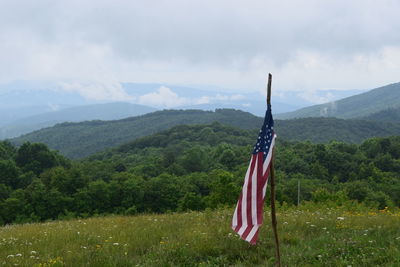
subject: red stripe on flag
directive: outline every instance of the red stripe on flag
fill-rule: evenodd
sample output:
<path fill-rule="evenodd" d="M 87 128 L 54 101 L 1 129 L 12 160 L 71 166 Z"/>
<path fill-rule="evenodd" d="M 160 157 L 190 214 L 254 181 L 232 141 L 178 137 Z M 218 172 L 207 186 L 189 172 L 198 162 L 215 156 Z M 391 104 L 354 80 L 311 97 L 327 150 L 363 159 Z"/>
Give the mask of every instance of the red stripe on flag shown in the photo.
<path fill-rule="evenodd" d="M 241 192 L 239 200 L 237 204 L 237 211 L 236 213 L 237 225 L 234 230 L 236 232 L 240 231 L 239 230 L 242 226 L 242 215 L 241 217 L 242 209 L 242 194 Z"/>
<path fill-rule="evenodd" d="M 257 182 L 257 222 L 260 226 L 262 224 L 263 220 L 263 202 L 264 204 L 263 190 L 266 180 L 263 174 L 264 172 L 263 168 L 259 168 L 259 176 Z M 259 153 L 259 157 L 263 157 L 263 153 Z"/>
<path fill-rule="evenodd" d="M 253 237 L 249 242 L 250 244 L 255 245 L 256 245 L 256 243 L 258 239 L 259 233 L 259 229 L 257 229 L 257 230 Z"/>

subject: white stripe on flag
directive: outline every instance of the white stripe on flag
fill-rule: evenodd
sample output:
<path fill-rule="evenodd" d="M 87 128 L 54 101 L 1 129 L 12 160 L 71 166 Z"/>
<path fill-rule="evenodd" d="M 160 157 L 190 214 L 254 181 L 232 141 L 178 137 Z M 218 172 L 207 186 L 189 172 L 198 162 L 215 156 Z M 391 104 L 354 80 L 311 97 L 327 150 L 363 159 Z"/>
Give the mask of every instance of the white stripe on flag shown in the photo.
<path fill-rule="evenodd" d="M 238 216 L 242 215 L 240 214 L 238 214 L 238 207 L 240 200 L 240 198 L 238 202 L 239 203 L 237 203 L 233 219 L 232 223 L 232 227 L 235 231 L 235 229 L 238 225 Z M 243 188 L 245 188 L 245 186 L 248 181 L 247 177 L 249 176 L 252 162 L 252 158 L 251 157 L 250 162 L 245 176 L 245 180 L 244 183 Z M 242 190 L 242 198 L 243 200 L 243 195 L 244 193 L 242 188 Z"/>
<path fill-rule="evenodd" d="M 274 148 L 276 135 L 274 133 L 274 136 L 272 140 L 270 148 L 268 152 L 267 157 L 264 162 L 263 167 L 263 174 L 265 175 L 271 162 L 272 158 L 272 153 Z M 265 198 L 267 186 L 268 184 L 268 179 L 263 188 L 263 198 Z"/>
<path fill-rule="evenodd" d="M 262 164 L 262 162 L 259 162 L 259 156 L 257 153 L 255 158 L 256 162 L 256 165 L 253 171 L 252 179 L 252 183 L 251 202 L 251 207 L 252 215 L 251 213 L 252 221 L 251 225 L 257 224 L 257 193 L 258 167 L 259 164 Z"/>
<path fill-rule="evenodd" d="M 258 225 L 254 225 L 248 236 L 247 236 L 245 240 L 249 242 L 252 240 L 257 231 L 259 227 Z"/>
<path fill-rule="evenodd" d="M 265 176 L 266 171 L 267 171 L 271 161 L 273 152 L 273 147 L 274 149 L 276 135 L 275 134 L 271 142 L 271 145 L 268 152 L 267 157 L 264 162 L 263 167 L 263 173 Z"/>

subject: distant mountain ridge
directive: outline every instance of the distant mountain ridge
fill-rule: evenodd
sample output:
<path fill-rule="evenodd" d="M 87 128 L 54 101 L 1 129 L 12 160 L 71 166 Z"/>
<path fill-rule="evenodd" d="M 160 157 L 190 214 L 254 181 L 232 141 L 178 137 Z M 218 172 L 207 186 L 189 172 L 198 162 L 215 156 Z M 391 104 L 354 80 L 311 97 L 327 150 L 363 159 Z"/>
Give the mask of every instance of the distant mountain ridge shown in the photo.
<path fill-rule="evenodd" d="M 198 109 L 215 111 L 215 109 L 230 108 L 244 110 L 263 117 L 265 105 L 265 98 L 260 92 L 237 92 L 217 87 L 209 88 L 196 87 L 159 83 L 122 83 L 102 84 L 74 81 L 61 81 L 57 82 L 45 81 L 27 81 L 21 80 L 11 82 L 7 84 L 0 84 L 0 139 L 11 138 L 46 127 L 51 127 L 57 123 L 68 122 L 74 122 L 90 120 L 114 120 L 144 114 L 148 112 L 169 108 L 182 109 Z M 115 114 L 122 107 L 108 108 L 107 104 L 111 105 L 116 101 L 124 101 L 125 105 L 134 104 L 149 107 L 143 112 L 133 112 L 121 111 L 119 115 Z M 274 114 L 296 110 L 303 105 L 282 103 L 283 99 L 278 96 L 272 100 L 275 105 Z M 94 105 L 103 105 L 104 110 L 98 109 Z M 79 107 L 88 106 L 92 111 Z M 290 98 L 290 101 L 295 102 L 295 98 Z"/>
<path fill-rule="evenodd" d="M 276 118 L 281 119 L 303 118 L 308 117 L 334 117 L 346 119 L 353 118 L 363 118 L 375 113 L 383 111 L 389 108 L 395 109 L 400 107 L 400 82 L 377 88 L 364 93 L 345 98 L 334 102 L 317 105 L 312 106 L 300 109 L 296 111 L 276 115 Z"/>
<path fill-rule="evenodd" d="M 263 118 L 239 110 L 221 109 L 214 112 L 197 110 L 164 110 L 126 119 L 111 121 L 90 121 L 78 123 L 64 123 L 27 134 L 11 140 L 16 144 L 21 144 L 25 141 L 46 143 L 50 148 L 58 150 L 64 155 L 71 158 L 84 158 L 94 153 L 132 141 L 140 137 L 147 136 L 178 125 L 209 124 L 215 122 L 244 129 L 257 131 L 262 124 Z M 400 135 L 400 123 L 380 122 L 357 120 L 348 120 L 333 118 L 305 118 L 307 119 L 276 120 L 276 130 L 279 138 L 283 140 L 297 140 L 302 141 L 307 140 L 318 143 L 324 143 L 334 140 L 353 143 L 359 143 L 368 138 L 378 136 L 382 137 L 396 135 Z"/>
<path fill-rule="evenodd" d="M 0 128 L 0 139 L 10 138 L 14 137 L 47 127 L 50 127 L 58 123 L 67 122 L 75 122 L 95 120 L 115 120 L 144 114 L 156 111 L 157 109 L 141 105 L 127 103 L 125 102 L 112 102 L 114 103 L 96 104 L 71 107 L 55 111 L 51 111 L 19 119 L 12 122 Z"/>

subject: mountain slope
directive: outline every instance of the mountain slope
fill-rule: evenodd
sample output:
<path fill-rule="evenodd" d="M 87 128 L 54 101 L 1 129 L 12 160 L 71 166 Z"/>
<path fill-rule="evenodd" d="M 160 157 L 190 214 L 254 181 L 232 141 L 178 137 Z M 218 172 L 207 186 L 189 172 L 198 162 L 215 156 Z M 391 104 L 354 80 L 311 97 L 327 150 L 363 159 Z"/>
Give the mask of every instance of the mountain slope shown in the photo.
<path fill-rule="evenodd" d="M 301 118 L 303 119 L 281 120 L 276 120 L 276 130 L 279 137 L 285 140 L 302 141 L 308 140 L 314 143 L 326 143 L 334 140 L 349 143 L 360 143 L 369 138 L 374 137 L 383 137 L 400 135 L 400 123 L 370 121 L 351 119 L 347 120 L 334 118 Z"/>
<path fill-rule="evenodd" d="M 66 108 L 70 106 L 57 106 L 57 107 L 49 105 L 28 106 L 24 106 L 20 107 L 21 106 L 11 107 L 6 107 L 2 106 L 2 103 L 0 103 L 0 127 L 13 123 L 13 122 L 30 116 L 34 116 L 40 114 L 54 111 L 55 108 Z M 0 97 L 1 99 L 1 94 Z"/>
<path fill-rule="evenodd" d="M 296 111 L 277 115 L 276 118 L 285 119 L 311 117 L 333 117 L 349 119 L 350 118 L 360 118 L 365 117 L 371 114 L 385 110 L 389 108 L 396 108 L 400 107 L 400 83 L 396 83 L 377 88 L 361 94 L 345 98 L 334 102 L 303 108 Z"/>
<path fill-rule="evenodd" d="M 262 125 L 262 118 L 237 110 L 223 109 L 215 112 L 195 110 L 170 110 L 160 111 L 136 117 L 113 121 L 92 121 L 77 123 L 62 123 L 50 128 L 46 128 L 11 140 L 18 145 L 26 141 L 35 142 L 41 142 L 71 158 L 82 158 L 97 152 L 129 142 L 138 138 L 168 129 L 174 126 L 185 124 L 209 124 L 216 121 L 223 124 L 256 131 Z M 332 118 L 306 118 L 300 119 L 276 121 L 276 130 L 279 138 L 285 140 L 308 140 L 319 143 L 324 143 L 334 140 L 355 143 L 359 143 L 368 138 L 378 136 L 382 137 L 394 135 L 400 135 L 400 123 L 364 121 L 360 120 L 348 120 Z"/>
<path fill-rule="evenodd" d="M 398 122 L 400 123 L 400 107 L 396 108 L 391 108 L 374 113 L 364 117 L 361 119 L 368 120 L 379 121 Z"/>
<path fill-rule="evenodd" d="M 107 148 L 119 145 L 137 138 L 161 131 L 177 125 L 186 124 L 204 124 L 211 123 L 215 121 L 225 124 L 239 127 L 245 129 L 254 129 L 259 127 L 262 123 L 262 119 L 246 112 L 234 110 L 224 109 L 213 112 L 209 111 L 191 110 L 167 110 L 151 113 L 141 116 L 112 121 L 92 121 L 77 123 L 64 123 L 56 125 L 54 127 L 42 129 L 17 138 L 13 139 L 13 143 L 20 144 L 26 141 L 35 142 L 41 142 L 46 144 L 53 149 L 59 150 L 63 154 L 72 158 L 82 158 L 96 152 L 101 151 Z"/>
<path fill-rule="evenodd" d="M 43 113 L 20 119 L 13 122 L 0 128 L 0 139 L 11 138 L 46 127 L 50 127 L 58 123 L 67 122 L 75 122 L 93 120 L 115 120 L 144 114 L 156 111 L 156 109 L 151 107 L 123 102 L 113 102 L 115 103 L 97 104 L 66 108 L 61 110 Z"/>

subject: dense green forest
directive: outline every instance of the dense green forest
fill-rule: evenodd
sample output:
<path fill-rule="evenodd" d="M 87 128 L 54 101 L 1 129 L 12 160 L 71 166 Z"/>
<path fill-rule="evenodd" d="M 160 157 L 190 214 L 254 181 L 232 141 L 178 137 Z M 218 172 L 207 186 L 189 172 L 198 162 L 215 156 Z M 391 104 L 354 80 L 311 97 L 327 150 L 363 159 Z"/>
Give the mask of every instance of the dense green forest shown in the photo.
<path fill-rule="evenodd" d="M 58 150 L 63 155 L 74 159 L 83 158 L 100 151 L 123 144 L 137 138 L 145 136 L 183 124 L 207 124 L 216 121 L 220 123 L 245 129 L 258 129 L 262 123 L 263 119 L 243 111 L 230 109 L 219 109 L 214 112 L 197 110 L 167 110 L 151 113 L 141 116 L 112 121 L 91 121 L 76 123 L 64 123 L 37 131 L 31 133 L 12 140 L 16 145 L 20 145 L 27 141 L 45 143 L 52 149 Z M 365 139 L 377 136 L 382 137 L 400 135 L 400 123 L 357 120 L 348 120 L 332 118 L 303 118 L 305 119 L 277 120 L 276 125 L 279 130 L 279 134 L 282 139 L 294 141 L 310 141 L 316 143 L 327 143 L 331 140 L 335 140 L 350 143 L 362 143 Z"/>
<path fill-rule="evenodd" d="M 376 113 L 371 114 L 365 117 L 363 117 L 363 120 L 379 121 L 392 122 L 400 122 L 400 107 L 396 108 L 389 108 Z"/>
<path fill-rule="evenodd" d="M 91 216 L 101 214 L 132 214 L 146 212 L 161 212 L 195 210 L 200 210 L 228 205 L 233 206 L 237 201 L 249 159 L 252 145 L 257 135 L 257 131 L 236 128 L 214 123 L 207 125 L 183 125 L 140 139 L 92 156 L 82 161 L 70 160 L 51 150 L 45 144 L 33 143 L 24 143 L 19 148 L 6 141 L 0 142 L 0 223 L 43 221 L 51 219 Z M 336 142 L 325 144 L 314 144 L 310 142 L 289 142 L 278 138 L 276 149 L 277 189 L 277 199 L 280 203 L 297 204 L 297 182 L 301 183 L 301 201 L 328 202 L 338 206 L 349 200 L 354 200 L 373 207 L 400 206 L 400 136 L 394 137 L 368 139 L 359 145 Z"/>

